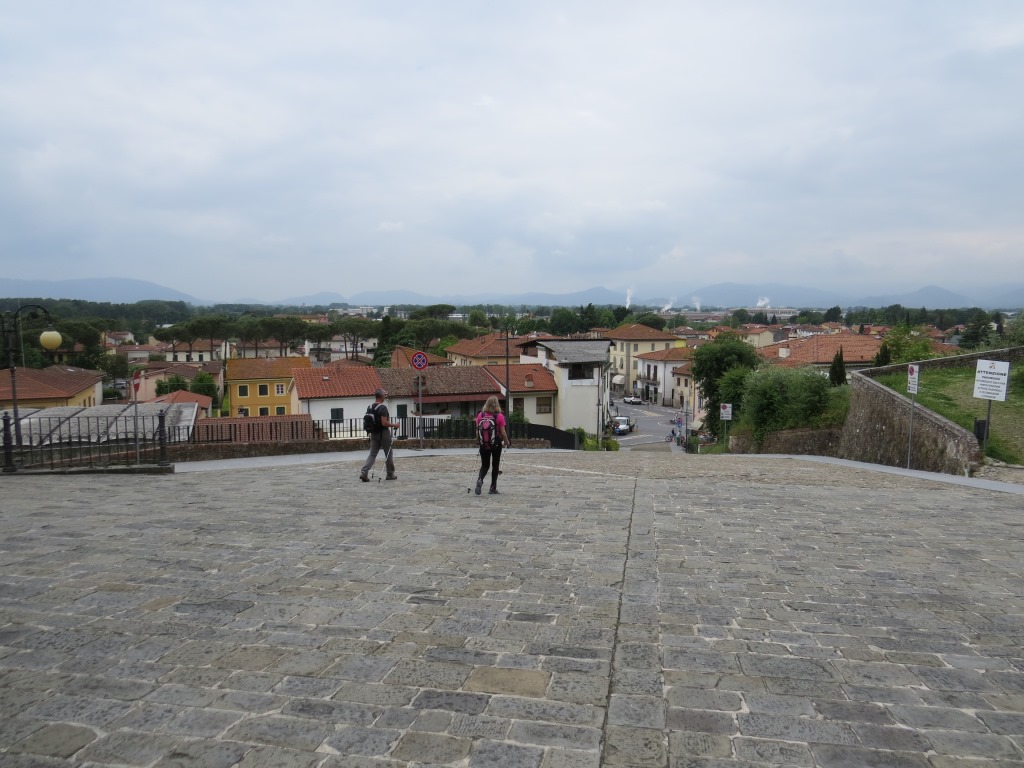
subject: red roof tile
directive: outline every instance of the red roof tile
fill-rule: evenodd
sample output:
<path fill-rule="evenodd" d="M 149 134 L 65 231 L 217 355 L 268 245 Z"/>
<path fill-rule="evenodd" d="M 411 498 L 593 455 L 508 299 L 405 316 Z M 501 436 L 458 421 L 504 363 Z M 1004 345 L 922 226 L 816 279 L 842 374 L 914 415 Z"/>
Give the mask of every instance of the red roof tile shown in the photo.
<path fill-rule="evenodd" d="M 678 337 L 671 333 L 664 331 L 659 331 L 642 324 L 633 323 L 622 325 L 605 333 L 604 338 L 615 340 L 642 341 L 678 341 Z"/>
<path fill-rule="evenodd" d="M 525 364 L 512 364 L 508 367 L 509 375 L 509 387 L 512 393 L 545 392 L 557 392 L 557 383 L 552 373 L 541 363 L 527 363 Z M 505 385 L 505 365 L 482 367 L 503 389 Z M 533 386 L 527 386 L 527 379 L 532 379 Z"/>
<path fill-rule="evenodd" d="M 829 365 L 841 347 L 844 361 L 847 365 L 868 365 L 872 363 L 881 345 L 881 340 L 872 336 L 863 335 L 821 334 L 764 346 L 756 351 L 767 360 L 784 367 L 799 367 L 811 365 Z M 780 356 L 780 350 L 788 350 L 788 356 L 784 357 Z"/>
<path fill-rule="evenodd" d="M 227 379 L 232 381 L 266 379 L 275 379 L 292 378 L 294 369 L 308 369 L 312 366 L 309 357 L 284 357 L 282 358 L 235 358 L 227 361 Z"/>
<path fill-rule="evenodd" d="M 40 400 L 72 397 L 102 381 L 104 375 L 100 372 L 63 365 L 55 365 L 44 369 L 16 368 L 16 378 L 19 400 Z M 0 372 L 0 399 L 12 400 L 11 379 L 9 370 Z"/>
<path fill-rule="evenodd" d="M 671 362 L 687 360 L 691 358 L 694 352 L 694 347 L 675 347 L 668 349 L 656 350 L 651 352 L 639 353 L 633 357 L 650 361 L 666 361 Z"/>
<path fill-rule="evenodd" d="M 312 399 L 368 396 L 372 397 L 375 390 L 382 386 L 379 369 L 369 366 L 341 366 L 333 365 L 320 368 L 294 371 L 295 390 L 299 399 Z"/>
<path fill-rule="evenodd" d="M 196 403 L 200 409 L 209 410 L 212 404 L 212 397 L 194 393 L 184 390 L 177 390 L 175 391 L 155 398 L 148 402 L 159 403 Z"/>

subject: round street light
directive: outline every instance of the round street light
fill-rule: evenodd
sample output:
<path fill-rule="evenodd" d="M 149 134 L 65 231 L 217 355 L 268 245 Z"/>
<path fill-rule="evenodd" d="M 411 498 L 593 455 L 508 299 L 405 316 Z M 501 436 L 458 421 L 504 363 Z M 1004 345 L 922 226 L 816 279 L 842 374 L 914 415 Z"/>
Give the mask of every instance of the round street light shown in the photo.
<path fill-rule="evenodd" d="M 42 347 L 49 352 L 53 352 L 59 348 L 62 342 L 62 336 L 52 325 L 48 325 L 46 329 L 40 334 L 39 340 Z"/>

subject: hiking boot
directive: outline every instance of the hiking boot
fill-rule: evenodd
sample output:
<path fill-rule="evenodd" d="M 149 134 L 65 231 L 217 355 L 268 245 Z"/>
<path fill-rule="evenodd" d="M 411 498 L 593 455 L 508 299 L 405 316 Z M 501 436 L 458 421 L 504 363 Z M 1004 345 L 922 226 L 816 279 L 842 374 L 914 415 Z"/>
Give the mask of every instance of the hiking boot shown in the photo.
<path fill-rule="evenodd" d="M 369 478 L 367 474 L 365 473 L 360 473 L 359 478 L 362 482 L 369 482 Z"/>
<path fill-rule="evenodd" d="M 385 479 L 388 480 L 396 480 L 398 475 L 394 474 L 388 474 L 390 475 L 386 475 Z"/>
<path fill-rule="evenodd" d="M 497 488 L 492 486 L 489 490 L 489 494 L 493 494 L 496 495 L 499 493 L 497 489 Z"/>
<path fill-rule="evenodd" d="M 482 479 L 478 480 L 475 486 L 475 494 L 477 495 L 481 495 L 482 489 Z"/>

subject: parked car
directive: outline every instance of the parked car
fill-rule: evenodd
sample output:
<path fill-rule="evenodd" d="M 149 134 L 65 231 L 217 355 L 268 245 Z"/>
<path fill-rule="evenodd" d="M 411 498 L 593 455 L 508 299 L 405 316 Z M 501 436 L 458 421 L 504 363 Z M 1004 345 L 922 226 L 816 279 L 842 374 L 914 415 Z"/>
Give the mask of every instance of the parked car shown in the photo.
<path fill-rule="evenodd" d="M 635 404 L 637 405 L 642 404 L 642 400 L 639 396 L 631 395 L 623 398 L 623 402 L 629 404 Z"/>
<path fill-rule="evenodd" d="M 613 433 L 617 435 L 624 434 L 634 431 L 636 425 L 636 421 L 627 416 L 618 416 L 613 419 Z"/>

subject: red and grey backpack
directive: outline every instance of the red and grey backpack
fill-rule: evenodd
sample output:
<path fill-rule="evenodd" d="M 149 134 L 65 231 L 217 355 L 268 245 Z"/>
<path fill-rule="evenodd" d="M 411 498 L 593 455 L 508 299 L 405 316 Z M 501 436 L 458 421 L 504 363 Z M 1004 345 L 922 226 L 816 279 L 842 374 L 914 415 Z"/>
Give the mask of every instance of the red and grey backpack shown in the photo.
<path fill-rule="evenodd" d="M 488 449 L 492 449 L 496 447 L 498 443 L 498 429 L 497 414 L 485 411 L 481 411 L 477 423 L 477 429 L 480 446 Z"/>

